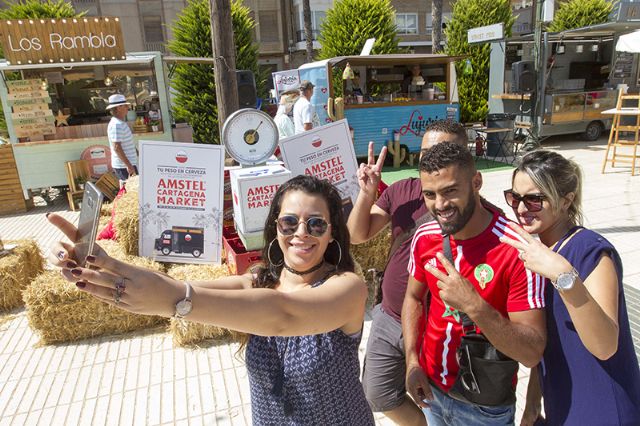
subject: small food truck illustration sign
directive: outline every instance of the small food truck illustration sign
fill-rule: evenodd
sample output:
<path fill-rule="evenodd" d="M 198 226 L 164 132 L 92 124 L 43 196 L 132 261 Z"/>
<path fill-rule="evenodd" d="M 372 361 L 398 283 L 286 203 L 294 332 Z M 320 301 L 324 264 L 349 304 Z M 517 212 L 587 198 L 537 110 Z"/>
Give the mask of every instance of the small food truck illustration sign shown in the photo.
<path fill-rule="evenodd" d="M 161 237 L 155 240 L 155 250 L 160 252 L 167 257 L 171 253 L 182 253 L 191 254 L 197 258 L 201 256 L 204 251 L 204 228 L 173 226 L 171 230 L 167 230 L 163 231 Z"/>

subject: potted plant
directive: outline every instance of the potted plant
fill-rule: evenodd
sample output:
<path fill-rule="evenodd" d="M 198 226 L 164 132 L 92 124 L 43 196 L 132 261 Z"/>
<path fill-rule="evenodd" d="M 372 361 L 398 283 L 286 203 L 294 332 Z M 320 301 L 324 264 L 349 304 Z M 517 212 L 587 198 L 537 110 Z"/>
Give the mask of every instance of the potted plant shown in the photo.
<path fill-rule="evenodd" d="M 85 184 L 87 180 L 85 177 L 79 176 L 77 177 L 75 177 L 74 182 L 75 182 L 75 186 L 80 190 L 84 190 L 84 184 Z"/>
<path fill-rule="evenodd" d="M 155 132 L 159 131 L 160 121 L 158 120 L 150 120 L 149 123 L 150 128 L 151 126 L 151 131 Z"/>

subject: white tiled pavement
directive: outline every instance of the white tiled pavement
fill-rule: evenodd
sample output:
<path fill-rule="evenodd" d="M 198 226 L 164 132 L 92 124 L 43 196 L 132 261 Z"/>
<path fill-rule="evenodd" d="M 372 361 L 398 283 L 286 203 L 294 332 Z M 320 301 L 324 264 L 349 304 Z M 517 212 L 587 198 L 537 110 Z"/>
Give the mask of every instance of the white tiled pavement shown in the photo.
<path fill-rule="evenodd" d="M 237 344 L 224 344 L 192 349 L 173 348 L 170 336 L 162 328 L 120 336 L 104 337 L 74 343 L 42 347 L 28 326 L 24 310 L 11 312 L 12 317 L 0 313 L 0 425 L 117 425 L 241 425 L 250 424 L 249 392 L 246 371 L 241 360 L 235 355 Z M 580 162 L 585 172 L 584 203 L 588 226 L 602 233 L 616 245 L 623 259 L 625 270 L 624 282 L 628 288 L 640 290 L 640 256 L 636 250 L 640 226 L 640 176 L 631 177 L 628 170 L 618 169 L 600 175 L 605 140 L 594 143 L 575 142 L 568 138 L 557 138 L 544 145 Z M 64 205 L 39 207 L 24 215 L 0 217 L 0 236 L 4 239 L 35 238 L 43 248 L 60 236 L 45 224 L 44 213 L 50 210 L 62 211 L 69 219 L 77 219 L 77 213 L 64 212 Z M 507 211 L 501 193 L 510 183 L 510 170 L 484 173 L 483 195 Z M 519 380 L 518 416 L 522 409 L 521 403 L 526 379 Z M 363 356 L 369 325 L 367 320 L 360 355 Z M 378 415 L 378 425 L 392 425 L 389 421 Z M 519 373 L 522 379 L 529 375 L 524 369 Z M 640 313 L 632 317 L 632 321 L 639 322 Z"/>

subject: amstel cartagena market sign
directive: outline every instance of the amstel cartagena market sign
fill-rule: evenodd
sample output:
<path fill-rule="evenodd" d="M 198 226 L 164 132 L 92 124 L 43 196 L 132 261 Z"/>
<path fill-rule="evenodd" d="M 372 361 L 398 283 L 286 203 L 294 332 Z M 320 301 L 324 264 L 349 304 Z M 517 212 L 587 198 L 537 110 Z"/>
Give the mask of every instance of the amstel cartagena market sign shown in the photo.
<path fill-rule="evenodd" d="M 0 20 L 0 39 L 6 59 L 12 65 L 26 65 L 31 64 L 106 61 L 119 60 L 125 59 L 124 43 L 119 17 L 83 17 L 81 18 L 47 19 L 28 19 Z"/>

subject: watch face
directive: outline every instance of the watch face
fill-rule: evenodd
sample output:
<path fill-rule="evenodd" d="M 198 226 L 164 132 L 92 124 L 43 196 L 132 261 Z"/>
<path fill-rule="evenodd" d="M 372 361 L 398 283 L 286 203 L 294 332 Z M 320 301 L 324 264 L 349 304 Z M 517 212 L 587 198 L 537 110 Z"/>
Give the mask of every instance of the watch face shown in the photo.
<path fill-rule="evenodd" d="M 180 300 L 176 305 L 176 313 L 180 316 L 185 316 L 189 314 L 191 312 L 192 308 L 192 302 L 188 300 Z"/>
<path fill-rule="evenodd" d="M 279 137 L 277 127 L 272 118 L 267 114 L 261 111 L 253 109 L 242 109 L 230 115 L 223 125 L 222 141 L 226 149 L 230 156 L 243 165 L 255 165 L 263 163 L 274 153 L 278 143 Z"/>
<path fill-rule="evenodd" d="M 557 280 L 557 285 L 560 289 L 567 290 L 571 289 L 573 287 L 575 280 L 575 276 L 571 273 L 564 273 L 559 276 Z"/>

